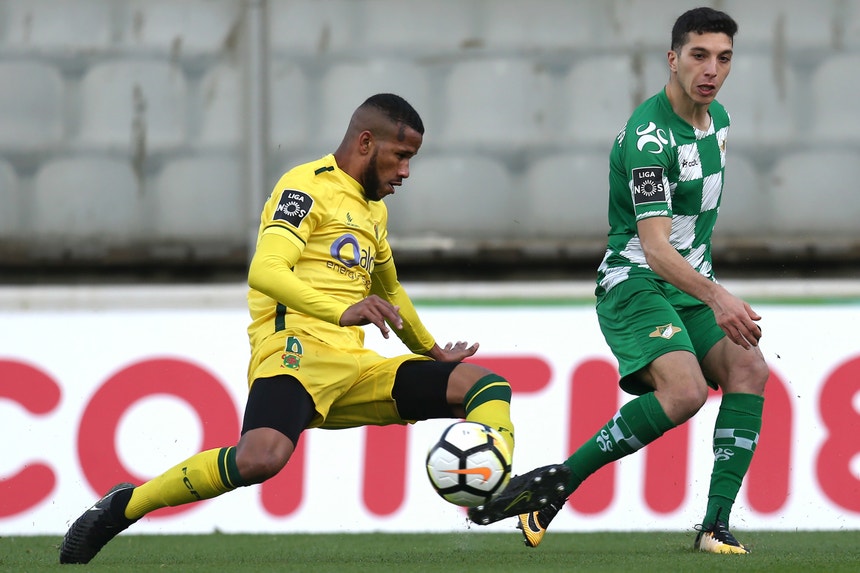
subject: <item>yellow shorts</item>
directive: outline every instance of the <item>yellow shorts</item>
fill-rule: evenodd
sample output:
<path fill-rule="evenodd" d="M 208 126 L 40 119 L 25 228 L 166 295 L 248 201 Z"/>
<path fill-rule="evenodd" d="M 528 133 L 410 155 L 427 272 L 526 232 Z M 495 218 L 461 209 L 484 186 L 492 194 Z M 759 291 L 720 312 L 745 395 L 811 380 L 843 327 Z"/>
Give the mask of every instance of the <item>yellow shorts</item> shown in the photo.
<path fill-rule="evenodd" d="M 369 349 L 361 347 L 338 348 L 299 331 L 292 331 L 285 339 L 282 351 L 273 353 L 259 363 L 250 374 L 250 380 L 286 375 L 295 377 L 305 388 L 314 401 L 316 413 L 309 426 L 336 429 L 370 425 L 402 424 L 411 422 L 400 417 L 392 397 L 392 391 L 397 370 L 403 362 L 411 360 L 431 360 L 423 355 L 409 354 L 388 358 Z"/>

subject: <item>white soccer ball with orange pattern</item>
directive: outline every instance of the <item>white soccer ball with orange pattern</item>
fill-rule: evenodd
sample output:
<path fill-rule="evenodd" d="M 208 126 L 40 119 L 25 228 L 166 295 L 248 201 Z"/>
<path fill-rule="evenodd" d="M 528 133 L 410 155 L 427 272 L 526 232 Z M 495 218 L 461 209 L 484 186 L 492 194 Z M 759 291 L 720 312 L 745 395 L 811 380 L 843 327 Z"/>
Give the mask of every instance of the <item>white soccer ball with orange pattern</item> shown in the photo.
<path fill-rule="evenodd" d="M 496 430 L 483 424 L 467 421 L 461 421 L 453 424 L 444 430 L 438 441 L 429 449 L 426 460 L 427 473 L 433 487 L 442 498 L 455 505 L 466 507 L 472 507 L 486 503 L 505 488 L 509 482 L 511 467 L 511 455 L 505 442 Z"/>

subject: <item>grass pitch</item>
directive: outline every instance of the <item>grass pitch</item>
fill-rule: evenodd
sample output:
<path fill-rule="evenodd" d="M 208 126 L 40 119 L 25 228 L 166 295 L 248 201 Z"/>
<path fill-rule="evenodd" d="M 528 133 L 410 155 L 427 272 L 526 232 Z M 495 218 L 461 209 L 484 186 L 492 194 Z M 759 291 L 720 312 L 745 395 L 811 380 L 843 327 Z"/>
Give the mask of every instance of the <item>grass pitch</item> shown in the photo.
<path fill-rule="evenodd" d="M 750 555 L 713 555 L 692 551 L 693 534 L 676 532 L 596 533 L 550 533 L 538 549 L 525 548 L 517 531 L 506 533 L 471 532 L 434 534 L 271 534 L 149 535 L 122 534 L 112 542 L 86 567 L 86 571 L 161 572 L 167 571 L 198 572 L 278 572 L 287 571 L 344 573 L 361 572 L 445 572 L 487 573 L 580 571 L 585 572 L 741 572 L 860 572 L 860 531 L 818 532 L 773 532 L 737 531 L 738 538 L 753 548 Z M 83 569 L 58 565 L 59 536 L 0 537 L 0 571 L 28 572 Z"/>

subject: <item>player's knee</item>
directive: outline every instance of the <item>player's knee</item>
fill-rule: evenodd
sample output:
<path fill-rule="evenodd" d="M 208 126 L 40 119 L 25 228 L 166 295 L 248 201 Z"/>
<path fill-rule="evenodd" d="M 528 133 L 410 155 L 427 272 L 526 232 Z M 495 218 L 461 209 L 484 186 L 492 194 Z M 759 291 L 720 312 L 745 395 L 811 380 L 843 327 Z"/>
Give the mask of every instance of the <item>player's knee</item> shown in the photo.
<path fill-rule="evenodd" d="M 759 395 L 763 394 L 770 372 L 766 361 L 759 354 L 755 354 L 746 360 L 740 361 L 736 364 L 729 377 L 733 381 L 731 390 L 735 392 L 741 392 Z"/>
<path fill-rule="evenodd" d="M 236 464 L 240 475 L 247 484 L 254 484 L 261 483 L 275 476 L 286 464 L 289 459 L 294 448 L 289 440 L 282 440 L 272 443 L 264 443 L 258 440 L 248 439 L 250 435 L 246 434 L 236 447 Z"/>
<path fill-rule="evenodd" d="M 677 424 L 681 424 L 696 414 L 706 402 L 708 395 L 707 385 L 702 380 L 684 384 L 674 385 L 662 391 L 660 400 L 668 417 Z"/>
<path fill-rule="evenodd" d="M 256 484 L 261 483 L 275 476 L 285 466 L 287 459 L 273 454 L 263 455 L 257 455 L 253 457 L 237 455 L 236 461 L 239 473 L 247 484 Z"/>
<path fill-rule="evenodd" d="M 448 378 L 447 391 L 448 400 L 450 404 L 462 404 L 464 399 L 469 392 L 473 390 L 480 381 L 486 376 L 493 373 L 484 367 L 469 363 L 459 363 L 451 372 Z"/>
<path fill-rule="evenodd" d="M 682 405 L 682 410 L 688 418 L 693 416 L 703 407 L 707 400 L 708 396 L 708 385 L 703 381 L 683 386 L 679 397 Z"/>

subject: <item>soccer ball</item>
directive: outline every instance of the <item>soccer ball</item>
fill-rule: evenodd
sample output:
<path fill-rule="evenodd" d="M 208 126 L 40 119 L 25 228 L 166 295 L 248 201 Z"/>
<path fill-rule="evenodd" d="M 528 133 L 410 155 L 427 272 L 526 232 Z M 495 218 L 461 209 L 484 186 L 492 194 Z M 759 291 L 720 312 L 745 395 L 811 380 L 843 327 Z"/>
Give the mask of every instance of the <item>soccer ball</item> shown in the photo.
<path fill-rule="evenodd" d="M 433 487 L 440 496 L 447 501 L 458 506 L 473 507 L 484 504 L 505 488 L 510 478 L 511 462 L 511 455 L 505 442 L 496 430 L 483 424 L 467 421 L 461 421 L 453 424 L 444 430 L 439 440 L 429 449 L 426 460 L 427 473 Z"/>

